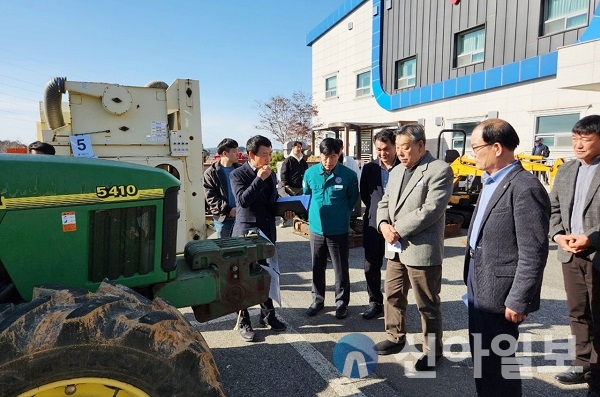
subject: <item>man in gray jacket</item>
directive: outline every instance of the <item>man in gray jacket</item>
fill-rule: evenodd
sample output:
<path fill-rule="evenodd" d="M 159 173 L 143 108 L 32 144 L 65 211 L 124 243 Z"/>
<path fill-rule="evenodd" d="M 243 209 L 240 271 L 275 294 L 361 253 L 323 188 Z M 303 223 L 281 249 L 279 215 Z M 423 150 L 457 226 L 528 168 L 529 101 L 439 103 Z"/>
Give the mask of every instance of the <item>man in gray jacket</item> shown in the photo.
<path fill-rule="evenodd" d="M 595 315 L 599 306 L 596 302 L 600 295 L 600 257 L 597 253 L 600 248 L 600 115 L 589 115 L 578 121 L 572 129 L 572 144 L 576 159 L 570 161 L 559 168 L 550 196 L 551 200 L 550 237 L 559 245 L 558 258 L 562 265 L 571 332 L 575 340 L 575 356 L 571 367 L 554 377 L 563 384 L 583 383 L 587 372 L 597 364 L 597 351 L 595 347 L 600 325 L 595 324 L 598 320 Z M 595 392 L 600 392 L 599 381 L 592 373 L 591 389 Z"/>
<path fill-rule="evenodd" d="M 528 314 L 539 309 L 542 278 L 548 254 L 548 236 L 550 209 L 550 202 L 546 191 L 539 180 L 514 159 L 514 152 L 519 143 L 519 138 L 513 127 L 502 119 L 489 119 L 478 125 L 472 133 L 471 142 L 477 168 L 484 171 L 482 178 L 484 185 L 474 212 L 468 234 L 464 271 L 464 280 L 467 286 L 469 321 L 469 336 L 477 393 L 483 397 L 505 396 L 518 397 L 522 395 L 520 378 L 515 353 L 519 334 L 518 325 L 526 319 Z"/>
<path fill-rule="evenodd" d="M 385 355 L 400 352 L 405 345 L 406 331 L 405 322 L 408 290 L 412 287 L 420 314 L 424 336 L 423 355 L 415 364 L 415 370 L 422 371 L 433 369 L 443 354 L 441 304 L 439 296 L 441 289 L 445 218 L 445 211 L 452 191 L 453 173 L 448 164 L 433 157 L 425 148 L 426 137 L 423 127 L 418 124 L 408 124 L 395 133 L 396 152 L 400 163 L 390 173 L 387 187 L 377 208 L 377 226 L 387 243 L 385 256 L 388 260 L 385 281 L 384 321 L 388 339 L 377 344 L 378 354 Z"/>

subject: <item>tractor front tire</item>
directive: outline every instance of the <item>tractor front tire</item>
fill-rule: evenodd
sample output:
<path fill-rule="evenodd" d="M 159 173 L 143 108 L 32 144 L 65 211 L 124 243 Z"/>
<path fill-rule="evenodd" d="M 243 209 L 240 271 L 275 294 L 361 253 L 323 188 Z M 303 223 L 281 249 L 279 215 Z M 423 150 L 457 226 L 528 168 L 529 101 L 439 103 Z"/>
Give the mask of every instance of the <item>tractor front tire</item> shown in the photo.
<path fill-rule="evenodd" d="M 149 300 L 126 287 L 110 283 L 102 283 L 97 292 L 56 286 L 43 286 L 35 289 L 32 301 L 0 311 L 0 396 L 39 397 L 61 395 L 77 396 L 164 397 L 223 396 L 223 391 L 218 379 L 219 374 L 209 349 L 200 332 L 194 329 L 181 313 L 162 299 Z"/>

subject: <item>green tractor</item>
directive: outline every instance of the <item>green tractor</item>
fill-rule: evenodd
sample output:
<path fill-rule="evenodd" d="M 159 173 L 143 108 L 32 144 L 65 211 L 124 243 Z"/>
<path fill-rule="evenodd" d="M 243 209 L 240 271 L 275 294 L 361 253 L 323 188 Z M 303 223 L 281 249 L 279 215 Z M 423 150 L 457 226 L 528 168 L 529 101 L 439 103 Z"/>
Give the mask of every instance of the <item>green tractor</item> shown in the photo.
<path fill-rule="evenodd" d="M 189 241 L 183 255 L 176 253 L 179 181 L 165 170 L 116 161 L 58 156 L 1 154 L 0 159 L 0 364 L 0 395 L 26 397 L 80 396 L 157 397 L 222 396 L 223 392 L 212 355 L 202 336 L 176 308 L 192 307 L 196 320 L 203 322 L 264 301 L 268 295 L 270 279 L 257 262 L 273 255 L 275 247 L 267 240 L 253 236 L 226 239 Z"/>

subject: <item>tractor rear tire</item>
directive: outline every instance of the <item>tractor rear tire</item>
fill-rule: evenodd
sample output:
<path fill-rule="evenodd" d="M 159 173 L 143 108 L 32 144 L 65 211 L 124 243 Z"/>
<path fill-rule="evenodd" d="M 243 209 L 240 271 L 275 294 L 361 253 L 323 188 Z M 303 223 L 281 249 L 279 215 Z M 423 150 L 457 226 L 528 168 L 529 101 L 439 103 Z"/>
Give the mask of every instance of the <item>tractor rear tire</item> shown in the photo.
<path fill-rule="evenodd" d="M 50 389 L 65 390 L 65 395 L 82 396 L 132 396 L 171 397 L 224 396 L 213 357 L 203 337 L 178 310 L 160 298 L 151 301 L 126 287 L 110 283 L 102 283 L 97 292 L 58 286 L 36 287 L 31 302 L 14 306 L 0 313 L 0 396 L 37 396 L 54 395 Z M 87 387 L 105 390 L 111 394 L 82 392 Z"/>

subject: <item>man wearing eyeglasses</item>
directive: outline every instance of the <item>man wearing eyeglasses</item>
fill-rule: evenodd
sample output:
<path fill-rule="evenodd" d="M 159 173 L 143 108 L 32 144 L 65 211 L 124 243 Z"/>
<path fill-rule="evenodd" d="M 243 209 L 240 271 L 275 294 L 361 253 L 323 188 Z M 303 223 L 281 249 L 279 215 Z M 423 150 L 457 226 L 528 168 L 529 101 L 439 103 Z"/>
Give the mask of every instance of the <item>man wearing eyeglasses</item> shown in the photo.
<path fill-rule="evenodd" d="M 570 161 L 559 168 L 551 193 L 551 205 L 550 236 L 559 246 L 557 254 L 562 266 L 571 333 L 575 339 L 575 357 L 570 368 L 554 377 L 563 384 L 585 383 L 586 373 L 591 370 L 590 385 L 590 396 L 600 396 L 600 380 L 597 368 L 597 344 L 600 339 L 596 300 L 600 297 L 599 282 L 600 257 L 597 253 L 600 248 L 600 199 L 598 195 L 600 188 L 600 115 L 590 115 L 579 120 L 572 129 L 572 146 L 576 159 Z"/>
<path fill-rule="evenodd" d="M 521 381 L 515 354 L 519 334 L 518 325 L 526 319 L 528 314 L 539 309 L 543 271 L 547 260 L 550 202 L 546 191 L 539 180 L 514 160 L 514 152 L 519 143 L 519 138 L 515 130 L 508 122 L 498 119 L 489 119 L 478 125 L 473 131 L 471 142 L 477 168 L 484 171 L 482 178 L 484 185 L 474 212 L 468 232 L 464 271 L 464 280 L 467 286 L 470 346 L 474 364 L 474 375 L 478 396 L 522 396 Z"/>

